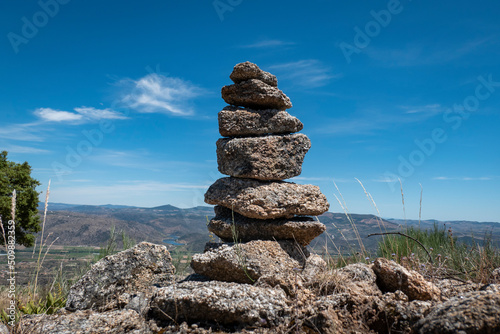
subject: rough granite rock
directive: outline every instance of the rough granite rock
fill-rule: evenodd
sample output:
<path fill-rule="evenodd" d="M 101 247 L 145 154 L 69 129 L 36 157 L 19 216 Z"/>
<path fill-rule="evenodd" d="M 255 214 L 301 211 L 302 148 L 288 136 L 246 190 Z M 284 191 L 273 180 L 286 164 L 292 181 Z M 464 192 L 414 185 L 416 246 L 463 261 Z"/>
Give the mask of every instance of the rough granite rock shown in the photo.
<path fill-rule="evenodd" d="M 247 62 L 240 63 L 234 66 L 233 72 L 230 75 L 230 79 L 235 83 L 239 83 L 251 79 L 258 79 L 271 86 L 277 87 L 277 80 L 276 76 L 268 72 L 262 70 L 255 64 L 247 61 Z"/>
<path fill-rule="evenodd" d="M 155 284 L 168 284 L 172 282 L 175 271 L 170 254 L 165 246 L 157 245 L 146 242 L 142 242 L 131 249 L 106 257 L 97 262 L 84 276 L 71 287 L 65 308 L 72 311 L 76 310 L 93 309 L 103 311 L 115 308 L 123 308 L 139 293 L 152 294 Z"/>
<path fill-rule="evenodd" d="M 205 203 L 219 205 L 229 208 L 242 215 L 249 218 L 266 219 L 283 218 L 291 218 L 295 215 L 320 215 L 328 210 L 329 204 L 326 198 L 321 192 L 318 186 L 310 185 L 303 185 L 280 181 L 273 182 L 231 177 L 226 177 L 217 180 L 214 184 L 211 185 L 205 194 Z"/>
<path fill-rule="evenodd" d="M 215 206 L 214 210 L 216 215 L 215 218 L 211 219 L 208 225 L 208 230 L 227 242 L 233 242 L 236 232 L 237 241 L 266 240 L 294 240 L 302 246 L 306 246 L 315 238 L 326 230 L 326 226 L 310 217 L 295 217 L 288 219 L 273 219 L 265 220 L 249 218 L 245 217 L 222 206 Z"/>
<path fill-rule="evenodd" d="M 382 291 L 389 292 L 395 292 L 396 290 L 400 290 L 408 296 L 410 300 L 437 300 L 440 296 L 440 291 L 433 283 L 426 281 L 422 275 L 415 271 L 409 270 L 391 260 L 383 258 L 377 258 L 374 262 L 373 269 L 377 277 L 377 282 Z"/>
<path fill-rule="evenodd" d="M 226 103 L 236 106 L 241 106 L 256 109 L 278 109 L 283 110 L 291 108 L 292 104 L 289 98 L 280 90 L 276 87 L 271 86 L 257 79 L 250 79 L 239 83 L 222 87 L 222 97 Z"/>
<path fill-rule="evenodd" d="M 218 113 L 219 130 L 220 134 L 226 137 L 253 136 L 269 134 L 282 134 L 298 132 L 303 129 L 303 124 L 297 118 L 292 116 L 287 112 L 283 110 L 272 109 L 256 110 L 232 106 L 228 106 Z"/>
<path fill-rule="evenodd" d="M 0 324 L 0 334 L 9 334 L 10 332 L 8 328 L 5 324 L 1 323 Z"/>
<path fill-rule="evenodd" d="M 206 276 L 213 280 L 242 283 L 253 283 L 262 276 L 285 276 L 294 275 L 296 270 L 302 271 L 305 266 L 306 260 L 309 255 L 308 251 L 293 242 L 287 241 L 271 241 L 255 240 L 246 243 L 226 244 L 210 244 L 203 254 L 193 254 L 191 265 L 195 273 Z"/>
<path fill-rule="evenodd" d="M 303 134 L 290 134 L 288 135 L 273 135 L 261 137 L 233 138 L 222 138 L 217 141 L 217 154 L 218 168 L 221 173 L 235 177 L 250 178 L 262 180 L 281 180 L 294 177 L 300 175 L 304 158 L 311 145 L 309 138 Z"/>
<path fill-rule="evenodd" d="M 51 315 L 41 314 L 24 316 L 20 321 L 19 327 L 23 329 L 22 333 L 43 334 L 73 334 L 78 333 L 99 334 L 103 333 L 112 334 L 122 334 L 126 333 L 137 334 L 152 334 L 147 322 L 133 310 L 115 310 L 103 313 L 99 313 L 89 310 L 82 311 L 80 310 L 73 313 L 63 313 Z"/>
<path fill-rule="evenodd" d="M 474 291 L 452 298 L 445 302 L 436 306 L 425 318 L 417 322 L 414 328 L 414 332 L 419 334 L 436 333 L 442 334 L 463 333 L 500 333 L 500 294 L 498 290 L 491 289 L 486 291 Z"/>
<path fill-rule="evenodd" d="M 174 321 L 178 323 L 184 321 L 191 323 L 205 322 L 226 325 L 239 325 L 255 327 L 269 327 L 279 323 L 285 322 L 290 313 L 290 309 L 286 301 L 286 295 L 281 289 L 265 288 L 244 284 L 211 281 L 207 282 L 188 281 L 159 289 L 152 299 L 149 317 L 162 320 L 167 323 Z"/>

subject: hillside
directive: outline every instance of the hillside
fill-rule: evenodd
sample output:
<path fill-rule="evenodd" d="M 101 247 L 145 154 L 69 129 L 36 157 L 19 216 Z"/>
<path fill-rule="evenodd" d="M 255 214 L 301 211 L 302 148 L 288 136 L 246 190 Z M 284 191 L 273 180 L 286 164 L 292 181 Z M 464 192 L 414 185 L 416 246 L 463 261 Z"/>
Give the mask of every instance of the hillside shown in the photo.
<path fill-rule="evenodd" d="M 213 208 L 203 206 L 186 209 L 181 209 L 170 205 L 148 208 L 109 205 L 97 206 L 49 203 L 46 226 L 46 234 L 51 233 L 54 238 L 59 236 L 58 245 L 100 246 L 108 240 L 111 227 L 115 226 L 117 231 L 125 231 L 137 241 L 149 241 L 155 243 L 162 243 L 166 238 L 187 245 L 192 251 L 199 252 L 203 250 L 204 245 L 209 239 L 209 234 L 206 227 L 207 219 L 214 217 Z M 317 218 L 327 227 L 327 231 L 313 241 L 310 246 L 317 251 L 327 250 L 336 253 L 335 246 L 341 248 L 343 253 L 359 249 L 357 238 L 350 222 L 343 213 L 337 213 L 327 212 Z M 400 220 L 388 219 L 380 219 L 373 215 L 363 214 L 352 214 L 351 217 L 366 248 L 370 250 L 374 250 L 380 237 L 374 237 L 366 238 L 368 234 L 384 231 L 397 231 L 405 222 Z M 500 223 L 482 223 L 461 221 L 459 222 L 437 222 L 441 226 L 452 227 L 453 234 L 463 241 L 470 241 L 472 236 L 477 239 L 483 239 L 485 234 L 490 232 L 494 241 L 498 244 L 500 240 Z M 422 221 L 421 226 L 425 228 L 432 228 L 434 221 Z M 418 221 L 407 220 L 406 225 L 418 225 Z"/>

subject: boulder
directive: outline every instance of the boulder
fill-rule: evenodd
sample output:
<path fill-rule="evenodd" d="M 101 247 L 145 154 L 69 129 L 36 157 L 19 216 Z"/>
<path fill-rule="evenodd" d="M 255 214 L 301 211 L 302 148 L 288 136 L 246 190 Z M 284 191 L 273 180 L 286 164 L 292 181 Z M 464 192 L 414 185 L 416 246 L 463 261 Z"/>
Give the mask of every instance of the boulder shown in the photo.
<path fill-rule="evenodd" d="M 153 334 L 144 318 L 132 310 L 115 310 L 103 313 L 99 313 L 89 310 L 80 310 L 73 313 L 61 313 L 50 315 L 43 314 L 27 315 L 22 318 L 18 326 L 22 329 L 22 333 L 45 334 L 62 334 L 85 333 L 96 333 L 119 334 L 127 333 L 136 334 Z"/>
<path fill-rule="evenodd" d="M 255 136 L 269 134 L 282 134 L 298 132 L 303 129 L 303 124 L 297 118 L 292 116 L 284 110 L 270 109 L 257 110 L 232 106 L 228 106 L 218 113 L 219 131 L 221 135 L 227 137 L 250 136 Z"/>
<path fill-rule="evenodd" d="M 188 281 L 159 289 L 152 299 L 149 317 L 161 320 L 167 323 L 187 321 L 189 323 L 208 323 L 226 326 L 270 327 L 276 324 L 285 322 L 290 313 L 290 309 L 286 301 L 286 294 L 280 289 L 256 287 L 251 285 L 212 281 L 207 282 Z"/>
<path fill-rule="evenodd" d="M 422 275 L 415 271 L 407 269 L 393 261 L 383 258 L 377 258 L 374 262 L 373 269 L 377 277 L 377 283 L 383 292 L 395 292 L 396 290 L 400 290 L 407 295 L 410 300 L 435 300 L 440 298 L 440 291 L 433 283 L 426 281 Z"/>
<path fill-rule="evenodd" d="M 235 242 L 235 237 L 238 242 L 244 242 L 258 239 L 263 240 L 294 240 L 302 246 L 306 246 L 315 238 L 325 231 L 326 227 L 321 223 L 310 217 L 298 217 L 266 220 L 250 218 L 245 217 L 222 206 L 216 206 L 214 210 L 216 214 L 215 218 L 211 219 L 208 225 L 208 230 L 227 242 Z"/>
<path fill-rule="evenodd" d="M 271 86 L 277 87 L 277 77 L 268 72 L 262 70 L 255 64 L 247 61 L 247 62 L 240 63 L 234 66 L 233 72 L 230 75 L 230 79 L 235 83 L 239 83 L 251 79 L 258 79 Z"/>
<path fill-rule="evenodd" d="M 295 215 L 320 215 L 328 210 L 329 204 L 326 198 L 321 192 L 318 186 L 310 185 L 303 185 L 280 181 L 264 181 L 249 179 L 230 177 L 226 177 L 218 180 L 213 184 L 209 188 L 205 194 L 205 203 L 219 205 L 229 208 L 242 215 L 249 218 L 265 219 L 284 218 L 291 218 Z"/>
<path fill-rule="evenodd" d="M 65 308 L 72 311 L 76 310 L 93 309 L 103 311 L 115 308 L 123 308 L 142 292 L 142 299 L 153 293 L 155 284 L 164 285 L 172 282 L 175 271 L 170 254 L 165 246 L 157 245 L 146 242 L 142 242 L 134 247 L 116 254 L 106 257 L 95 263 L 85 275 L 71 287 Z"/>
<path fill-rule="evenodd" d="M 282 180 L 300 175 L 304 158 L 311 145 L 309 138 L 303 134 L 291 134 L 287 135 L 275 135 L 260 137 L 238 138 L 222 138 L 217 141 L 217 154 L 218 168 L 221 173 L 235 177 L 250 178 L 262 180 Z"/>
<path fill-rule="evenodd" d="M 250 79 L 239 83 L 222 87 L 221 91 L 223 100 L 230 105 L 247 107 L 255 109 L 278 109 L 283 110 L 291 108 L 292 104 L 289 98 L 280 90 L 276 87 L 271 86 L 258 79 Z"/>
<path fill-rule="evenodd" d="M 256 240 L 243 243 L 225 244 L 209 244 L 209 248 L 204 253 L 193 255 L 191 266 L 196 273 L 209 277 L 210 279 L 229 282 L 246 283 L 253 283 L 258 280 L 261 276 L 287 276 L 294 275 L 296 270 L 302 271 L 305 266 L 306 260 L 309 255 L 308 251 L 293 242 L 287 241 L 269 241 Z"/>
<path fill-rule="evenodd" d="M 500 333 L 500 295 L 499 290 L 490 289 L 485 291 L 474 291 L 454 297 L 443 303 L 435 307 L 427 316 L 416 323 L 414 327 L 414 332 L 419 334 L 430 333 L 450 334 L 453 333 Z"/>

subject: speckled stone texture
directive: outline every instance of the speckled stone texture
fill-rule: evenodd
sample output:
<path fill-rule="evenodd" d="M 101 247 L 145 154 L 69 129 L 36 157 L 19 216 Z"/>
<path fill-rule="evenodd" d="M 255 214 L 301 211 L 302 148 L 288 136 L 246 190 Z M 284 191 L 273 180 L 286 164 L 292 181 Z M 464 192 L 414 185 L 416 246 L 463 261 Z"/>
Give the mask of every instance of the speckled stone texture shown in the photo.
<path fill-rule="evenodd" d="M 454 297 L 443 303 L 437 306 L 424 318 L 417 323 L 414 328 L 414 332 L 419 334 L 436 333 L 444 334 L 461 333 L 500 333 L 500 284 L 495 287 L 491 287 L 485 291 L 474 291 L 458 296 Z"/>
<path fill-rule="evenodd" d="M 186 321 L 190 323 L 203 322 L 215 323 L 223 325 L 237 325 L 242 324 L 253 327 L 269 327 L 280 322 L 286 322 L 291 312 L 286 300 L 286 294 L 280 289 L 256 287 L 251 285 L 212 281 L 206 282 L 188 281 L 159 289 L 156 295 L 152 298 L 150 316 L 168 322 L 174 321 L 179 322 Z"/>
<path fill-rule="evenodd" d="M 231 177 L 218 179 L 213 185 L 211 185 L 205 194 L 205 203 L 219 205 L 229 208 L 242 215 L 249 218 L 265 219 L 284 218 L 291 218 L 295 215 L 320 215 L 328 210 L 329 204 L 326 198 L 320 191 L 318 186 L 310 185 L 303 185 L 280 181 L 263 181 Z"/>
<path fill-rule="evenodd" d="M 309 255 L 308 251 L 293 242 L 287 241 L 272 241 L 254 240 L 249 242 L 229 244 L 214 244 L 202 254 L 195 254 L 192 259 L 191 266 L 196 273 L 209 277 L 211 279 L 222 281 L 244 283 L 253 283 L 262 276 L 286 276 L 293 275 L 295 270 L 302 270 Z"/>
<path fill-rule="evenodd" d="M 236 232 L 237 240 L 245 242 L 252 240 L 294 240 L 302 246 L 306 246 L 315 238 L 326 230 L 326 226 L 310 217 L 304 217 L 300 216 L 287 219 L 273 219 L 265 220 L 249 218 L 243 216 L 231 210 L 221 206 L 215 206 L 214 210 L 216 215 L 208 224 L 208 230 L 227 242 L 233 242 Z"/>
<path fill-rule="evenodd" d="M 269 134 L 284 134 L 297 132 L 303 130 L 303 124 L 297 118 L 292 116 L 287 112 L 283 110 L 271 109 L 257 110 L 232 106 L 228 106 L 218 113 L 219 132 L 223 136 L 228 137 L 255 136 Z"/>
<path fill-rule="evenodd" d="M 302 170 L 302 165 L 305 155 L 311 146 L 309 138 L 303 134 L 291 134 L 289 135 L 274 135 L 262 137 L 238 138 L 222 138 L 217 141 L 217 154 L 218 168 L 221 173 L 235 177 L 250 178 L 262 180 L 281 180 L 294 177 L 300 175 Z"/>
<path fill-rule="evenodd" d="M 231 105 L 238 106 L 247 107 L 255 109 L 278 109 L 283 110 L 291 108 L 292 104 L 289 98 L 280 90 L 277 87 L 271 86 L 257 79 L 250 79 L 239 83 L 231 85 L 225 86 L 221 89 L 222 97 L 225 102 Z"/>
<path fill-rule="evenodd" d="M 145 319 L 132 310 L 117 310 L 101 313 L 96 313 L 89 310 L 77 311 L 73 313 L 65 312 L 52 315 L 41 314 L 37 315 L 27 315 L 22 318 L 18 327 L 23 329 L 21 333 L 44 334 L 59 334 L 92 333 L 122 334 L 126 333 L 135 334 L 152 334 L 154 333 L 149 327 Z"/>
<path fill-rule="evenodd" d="M 230 75 L 230 79 L 235 83 L 239 83 L 251 79 L 258 79 L 271 86 L 277 87 L 277 77 L 268 72 L 262 70 L 255 64 L 247 61 L 247 62 L 240 63 L 234 66 L 232 73 Z"/>
<path fill-rule="evenodd" d="M 381 289 L 386 292 L 395 292 L 396 290 L 400 290 L 408 296 L 410 300 L 435 300 L 440 298 L 440 291 L 433 283 L 426 281 L 422 275 L 415 271 L 409 270 L 391 260 L 383 258 L 378 258 L 374 261 L 373 268 L 378 278 L 377 282 Z"/>
<path fill-rule="evenodd" d="M 132 298 L 140 292 L 150 294 L 155 284 L 169 284 L 173 279 L 175 271 L 170 254 L 165 246 L 157 245 L 146 242 L 142 242 L 131 249 L 106 257 L 95 263 L 85 275 L 71 287 L 67 299 L 66 308 L 73 311 L 77 310 L 92 309 L 103 311 L 119 307 L 124 307 L 130 302 Z"/>

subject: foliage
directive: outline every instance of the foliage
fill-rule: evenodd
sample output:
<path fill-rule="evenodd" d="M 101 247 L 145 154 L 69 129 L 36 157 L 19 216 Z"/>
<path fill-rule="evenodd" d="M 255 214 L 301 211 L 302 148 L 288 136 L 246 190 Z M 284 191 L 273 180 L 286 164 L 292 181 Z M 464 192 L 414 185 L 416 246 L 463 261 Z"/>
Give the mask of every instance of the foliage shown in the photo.
<path fill-rule="evenodd" d="M 500 267 L 500 250 L 492 244 L 491 235 L 486 235 L 481 243 L 475 242 L 471 245 L 458 241 L 451 228 L 440 228 L 435 223 L 433 229 L 425 230 L 413 227 L 406 228 L 405 233 L 421 242 L 431 255 L 431 260 L 423 248 L 413 241 L 403 236 L 387 236 L 379 243 L 378 256 L 392 259 L 411 269 L 417 270 L 427 276 L 442 278 L 449 277 L 485 283 L 489 282 L 491 273 L 494 269 Z"/>
<path fill-rule="evenodd" d="M 33 246 L 35 239 L 34 234 L 40 231 L 40 218 L 38 214 L 39 193 L 35 189 L 41 183 L 31 177 L 31 166 L 26 162 L 20 164 L 13 162 L 7 160 L 7 151 L 0 152 L 0 214 L 4 225 L 4 229 L 7 230 L 8 221 L 13 219 L 12 215 L 11 204 L 13 191 L 16 190 L 16 208 L 15 212 L 16 230 L 16 242 L 27 247 Z M 2 239 L 0 243 L 5 243 Z"/>

